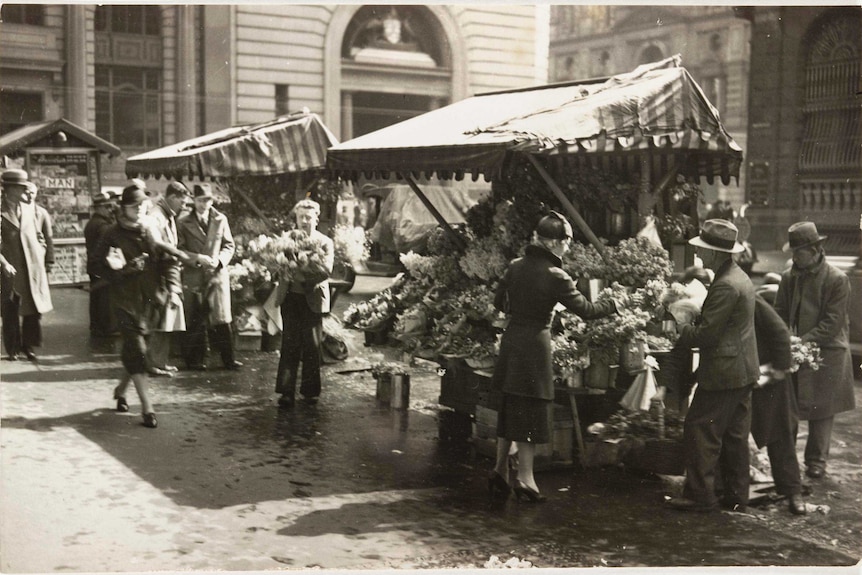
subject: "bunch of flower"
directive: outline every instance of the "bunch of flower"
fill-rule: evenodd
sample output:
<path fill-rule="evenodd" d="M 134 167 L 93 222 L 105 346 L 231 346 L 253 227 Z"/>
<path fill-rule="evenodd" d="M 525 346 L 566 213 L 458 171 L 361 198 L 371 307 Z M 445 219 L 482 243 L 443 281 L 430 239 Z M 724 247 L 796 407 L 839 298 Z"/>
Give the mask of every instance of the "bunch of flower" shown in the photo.
<path fill-rule="evenodd" d="M 410 375 L 409 368 L 406 364 L 396 362 L 385 361 L 372 364 L 370 369 L 373 377 L 377 380 L 380 376 L 405 375 Z"/>
<path fill-rule="evenodd" d="M 562 268 L 574 278 L 606 279 L 606 265 L 602 257 L 593 245 L 576 242 L 572 242 L 569 250 L 564 254 Z"/>
<path fill-rule="evenodd" d="M 352 303 L 343 314 L 343 323 L 352 328 L 365 330 L 378 328 L 384 325 L 406 309 L 421 301 L 427 292 L 427 287 L 415 281 L 409 281 L 406 275 L 401 275 L 387 288 L 383 290 L 367 301 Z"/>
<path fill-rule="evenodd" d="M 490 324 L 497 320 L 500 313 L 494 306 L 494 292 L 492 288 L 486 285 L 480 284 L 467 288 L 456 295 L 451 301 L 452 308 L 458 311 L 472 321 L 483 321 Z"/>
<path fill-rule="evenodd" d="M 316 275 L 326 269 L 324 245 L 304 232 L 299 230 L 284 231 L 278 236 L 261 235 L 249 242 L 248 249 L 248 256 L 255 262 L 265 267 L 273 276 L 277 276 L 282 280 L 288 280 L 299 276 L 304 280 L 307 275 Z"/>
<path fill-rule="evenodd" d="M 819 345 L 815 342 L 811 341 L 805 342 L 798 336 L 791 336 L 791 354 L 793 364 L 789 371 L 795 372 L 804 366 L 817 371 L 823 363 Z"/>
<path fill-rule="evenodd" d="M 411 251 L 400 256 L 400 260 L 411 277 L 421 281 L 425 281 L 431 285 L 438 285 L 453 286 L 458 284 L 463 278 L 456 255 L 424 256 Z"/>
<path fill-rule="evenodd" d="M 652 411 L 628 411 L 624 410 L 613 414 L 604 423 L 591 425 L 587 432 L 594 431 L 597 436 L 602 439 L 653 439 L 658 438 L 663 424 L 664 430 L 664 438 L 672 440 L 678 440 L 682 439 L 684 418 L 674 411 L 664 411 L 664 423 L 662 424 L 657 414 Z"/>
<path fill-rule="evenodd" d="M 668 246 L 678 239 L 686 239 L 694 236 L 697 231 L 694 219 L 690 216 L 683 214 L 677 215 L 666 214 L 656 219 L 656 227 L 663 245 Z"/>
<path fill-rule="evenodd" d="M 609 299 L 615 299 L 623 304 L 622 308 L 619 313 L 586 322 L 584 333 L 590 352 L 590 357 L 593 362 L 613 364 L 618 360 L 620 347 L 625 343 L 631 341 L 644 341 L 646 337 L 645 329 L 652 317 L 652 313 L 632 305 L 635 294 L 631 294 L 622 286 L 615 282 L 599 294 L 598 301 L 605 301 Z"/>
<path fill-rule="evenodd" d="M 636 237 L 623 240 L 616 246 L 608 249 L 605 278 L 616 281 L 626 286 L 643 287 L 652 279 L 658 279 L 667 280 L 673 274 L 673 265 L 666 250 L 641 237 Z"/>
<path fill-rule="evenodd" d="M 246 287 L 254 288 L 264 282 L 271 281 L 271 276 L 269 272 L 266 268 L 252 260 L 248 259 L 243 260 L 230 264 L 227 268 L 230 281 L 230 290 L 237 292 L 242 290 Z"/>
<path fill-rule="evenodd" d="M 348 226 L 344 225 L 336 225 L 332 230 L 335 262 L 345 264 L 356 265 L 367 260 L 370 255 L 370 241 L 367 237 L 365 230 L 359 227 Z"/>
<path fill-rule="evenodd" d="M 460 269 L 470 278 L 477 279 L 484 282 L 492 282 L 498 280 L 504 273 L 508 265 L 508 259 L 504 254 L 500 243 L 494 235 L 474 240 L 470 244 L 459 261 Z"/>

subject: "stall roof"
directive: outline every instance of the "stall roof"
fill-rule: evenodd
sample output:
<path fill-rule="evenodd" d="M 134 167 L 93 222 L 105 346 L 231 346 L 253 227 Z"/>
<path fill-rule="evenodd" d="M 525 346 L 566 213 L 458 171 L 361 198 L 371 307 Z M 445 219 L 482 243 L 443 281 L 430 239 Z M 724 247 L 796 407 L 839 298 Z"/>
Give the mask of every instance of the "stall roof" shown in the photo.
<path fill-rule="evenodd" d="M 111 156 L 117 156 L 121 154 L 121 149 L 79 126 L 65 119 L 60 119 L 31 123 L 12 131 L 0 137 L 0 154 L 10 156 L 23 149 L 34 145 L 38 145 L 51 136 L 59 132 L 66 134 L 68 141 L 67 145 L 72 146 L 80 145 L 94 148 Z M 54 147 L 53 143 L 43 145 Z"/>
<path fill-rule="evenodd" d="M 388 177 L 390 173 L 460 178 L 469 173 L 476 180 L 480 174 L 489 181 L 500 175 L 507 152 L 518 152 L 557 157 L 558 161 L 617 163 L 622 168 L 635 167 L 637 155 L 648 154 L 654 160 L 686 167 L 682 172 L 711 179 L 718 174 L 727 183 L 732 175 L 738 177 L 742 151 L 725 129 L 716 110 L 676 57 L 642 66 L 630 73 L 612 77 L 603 82 L 547 86 L 475 96 L 329 148 L 326 165 L 338 176 L 355 181 L 360 177 Z"/>
<path fill-rule="evenodd" d="M 316 114 L 304 111 L 260 124 L 238 126 L 229 128 L 131 157 L 126 161 L 125 172 L 128 177 L 153 177 L 217 179 L 245 176 L 260 176 L 299 172 L 324 168 L 327 148 L 338 141 Z"/>

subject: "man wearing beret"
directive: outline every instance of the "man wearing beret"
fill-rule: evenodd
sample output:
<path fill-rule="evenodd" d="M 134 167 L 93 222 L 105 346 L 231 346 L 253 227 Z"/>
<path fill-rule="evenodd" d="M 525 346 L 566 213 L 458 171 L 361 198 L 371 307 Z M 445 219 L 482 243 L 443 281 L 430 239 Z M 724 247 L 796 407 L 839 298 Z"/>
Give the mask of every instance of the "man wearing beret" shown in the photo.
<path fill-rule="evenodd" d="M 790 226 L 784 252 L 792 252 L 792 266 L 783 272 L 775 298 L 775 309 L 790 328 L 792 334 L 799 336 L 803 342 L 814 342 L 819 346 L 824 363 L 816 371 L 804 364 L 793 376 L 796 388 L 800 419 L 808 420 L 808 435 L 804 455 L 807 477 L 820 479 L 825 473 L 835 414 L 854 409 L 855 404 L 851 353 L 849 347 L 849 319 L 850 283 L 847 275 L 827 262 L 823 245 L 826 236 L 820 235 L 814 222 L 799 222 Z"/>
<path fill-rule="evenodd" d="M 107 281 L 101 277 L 101 264 L 96 261 L 96 250 L 102 238 L 116 221 L 116 203 L 112 195 L 107 192 L 99 192 L 93 199 L 93 214 L 84 229 L 85 242 L 87 253 L 87 272 L 90 280 L 89 303 L 90 333 L 98 338 L 108 336 L 116 332 L 116 326 L 110 304 L 110 292 Z"/>
<path fill-rule="evenodd" d="M 688 241 L 696 247 L 705 267 L 716 273 L 704 301 L 700 317 L 695 324 L 680 324 L 677 346 L 684 348 L 699 348 L 700 360 L 697 376 L 697 388 L 685 418 L 683 435 L 686 475 L 682 497 L 670 499 L 669 503 L 673 508 L 684 511 L 711 511 L 719 506 L 715 491 L 716 474 L 721 473 L 724 487 L 721 505 L 728 509 L 741 511 L 747 508 L 749 489 L 749 455 L 748 440 L 751 422 L 751 392 L 760 375 L 754 320 L 755 314 L 755 288 L 747 275 L 732 259 L 732 254 L 743 252 L 744 248 L 737 240 L 738 230 L 731 222 L 721 219 L 712 219 L 704 222 L 700 235 Z"/>
<path fill-rule="evenodd" d="M 1 231 L 0 244 L 0 296 L 2 300 L 0 307 L 3 324 L 3 338 L 9 360 L 16 360 L 23 353 L 31 362 L 36 360 L 34 348 L 42 344 L 41 315 L 53 309 L 48 280 L 48 242 L 50 238 L 50 224 L 48 219 L 48 235 L 44 234 L 46 214 L 37 214 L 35 201 L 36 187 L 30 180 L 27 171 L 17 169 L 5 170 L 0 178 L 2 185 L 3 199 L 0 208 Z"/>

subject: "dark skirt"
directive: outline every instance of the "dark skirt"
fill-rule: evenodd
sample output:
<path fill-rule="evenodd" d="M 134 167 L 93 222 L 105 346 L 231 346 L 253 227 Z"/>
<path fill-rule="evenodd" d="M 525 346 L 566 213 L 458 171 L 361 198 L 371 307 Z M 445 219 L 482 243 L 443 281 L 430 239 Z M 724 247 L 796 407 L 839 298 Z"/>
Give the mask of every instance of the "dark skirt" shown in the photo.
<path fill-rule="evenodd" d="M 511 441 L 545 444 L 551 442 L 552 401 L 503 393 L 501 409 L 498 416 L 497 435 Z"/>

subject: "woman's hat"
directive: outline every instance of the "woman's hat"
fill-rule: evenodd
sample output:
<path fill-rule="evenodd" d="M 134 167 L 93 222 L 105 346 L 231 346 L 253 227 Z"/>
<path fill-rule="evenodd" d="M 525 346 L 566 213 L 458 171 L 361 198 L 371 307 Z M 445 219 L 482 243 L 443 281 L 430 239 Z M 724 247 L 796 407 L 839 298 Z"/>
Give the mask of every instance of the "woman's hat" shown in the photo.
<path fill-rule="evenodd" d="M 210 189 L 206 187 L 200 185 L 196 185 L 193 187 L 194 193 L 194 199 L 202 198 L 206 198 L 213 199 L 214 197 Z"/>
<path fill-rule="evenodd" d="M 105 191 L 101 191 L 94 195 L 93 200 L 93 206 L 100 206 L 109 204 L 113 203 L 114 199 L 112 195 Z"/>
<path fill-rule="evenodd" d="M 816 226 L 814 222 L 803 221 L 795 223 L 788 228 L 788 242 L 783 245 L 783 252 L 787 252 L 819 243 L 828 237 L 824 235 L 819 235 Z"/>
<path fill-rule="evenodd" d="M 149 199 L 145 186 L 143 186 L 141 182 L 135 180 L 132 184 L 124 188 L 122 193 L 121 204 L 123 206 L 128 206 L 137 205 Z"/>
<path fill-rule="evenodd" d="M 544 216 L 539 222 L 535 230 L 536 234 L 542 238 L 560 240 L 571 239 L 573 235 L 572 227 L 563 215 L 552 210 L 548 215 Z"/>
<path fill-rule="evenodd" d="M 737 241 L 738 235 L 738 228 L 732 223 L 723 219 L 711 219 L 704 222 L 699 236 L 690 239 L 688 243 L 694 246 L 727 253 L 739 253 L 745 250 L 744 246 Z"/>

